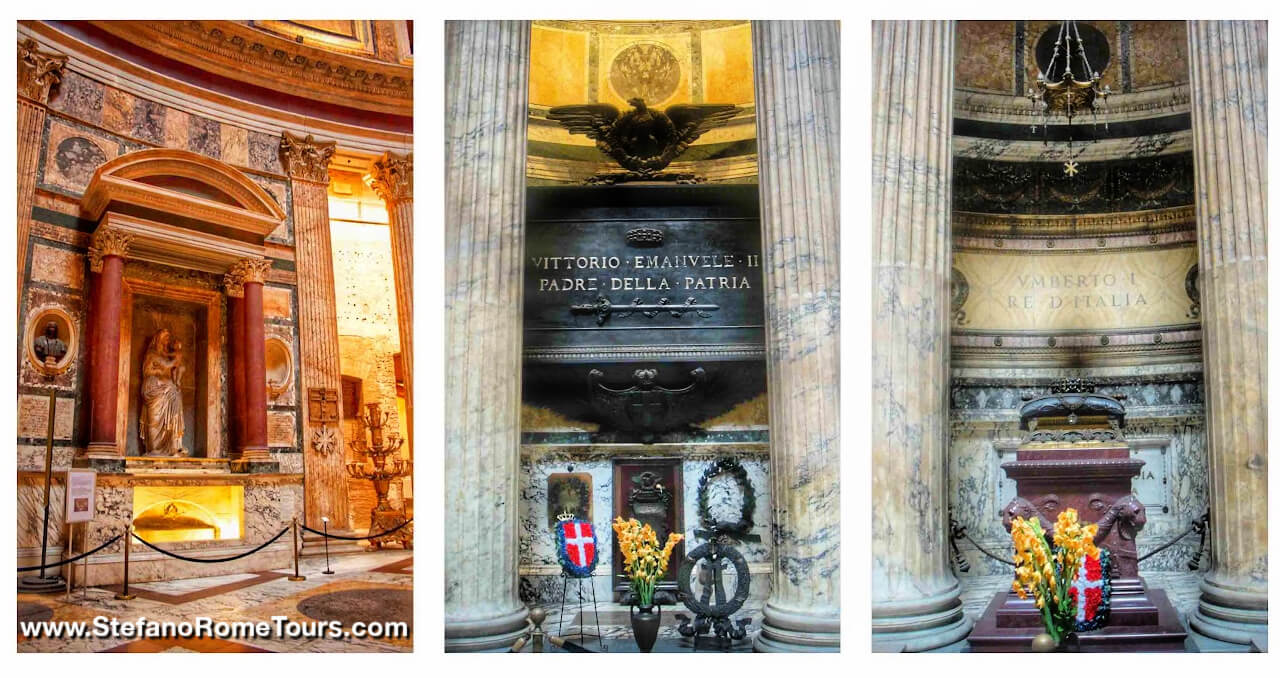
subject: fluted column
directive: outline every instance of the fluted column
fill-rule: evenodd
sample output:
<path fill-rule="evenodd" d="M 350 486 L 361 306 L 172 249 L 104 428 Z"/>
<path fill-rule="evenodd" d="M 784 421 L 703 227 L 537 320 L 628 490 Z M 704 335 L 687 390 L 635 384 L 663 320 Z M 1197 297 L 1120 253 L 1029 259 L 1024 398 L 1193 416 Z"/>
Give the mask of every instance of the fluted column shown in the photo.
<path fill-rule="evenodd" d="M 873 223 L 872 454 L 872 643 L 877 650 L 916 651 L 940 647 L 965 638 L 972 624 L 962 612 L 959 584 L 948 567 L 946 458 L 948 449 L 949 325 L 952 102 L 955 23 L 951 21 L 873 21 L 872 142 Z"/>
<path fill-rule="evenodd" d="M 752 23 L 757 111 L 765 298 L 772 493 L 774 518 L 772 587 L 755 647 L 758 651 L 837 651 L 840 645 L 839 388 L 839 27 L 835 21 L 765 21 Z"/>
<path fill-rule="evenodd" d="M 1209 466 L 1212 564 L 1202 583 L 1198 609 L 1188 617 L 1193 631 L 1226 642 L 1248 644 L 1254 637 L 1266 638 L 1268 605 L 1267 426 L 1267 166 L 1267 24 L 1263 21 L 1188 21 L 1188 27 L 1199 256 Z"/>
<path fill-rule="evenodd" d="M 324 389 L 337 395 L 340 403 L 341 379 L 332 248 L 328 209 L 328 163 L 335 150 L 336 142 L 319 142 L 309 135 L 304 138 L 285 132 L 280 147 L 282 163 L 291 180 L 295 236 L 300 347 L 303 359 L 301 374 L 304 397 L 308 397 L 307 414 L 303 421 L 305 523 L 320 526 L 322 517 L 329 517 L 329 528 L 348 528 L 348 496 L 341 427 L 335 422 L 327 426 L 339 436 L 335 452 L 324 453 L 312 446 L 313 431 L 321 426 L 311 421 L 310 389 Z"/>
<path fill-rule="evenodd" d="M 373 163 L 371 174 L 373 188 L 385 202 L 389 214 L 392 258 L 401 356 L 404 372 L 406 397 L 407 437 L 410 448 L 413 444 L 413 324 L 412 286 L 413 282 L 413 154 L 401 155 L 388 152 Z"/>
<path fill-rule="evenodd" d="M 110 228 L 100 226 L 94 234 L 88 256 L 93 275 L 90 305 L 92 336 L 89 346 L 89 439 L 86 453 L 87 465 L 108 472 L 123 470 L 123 452 L 117 444 L 117 412 L 120 383 L 120 341 L 124 261 L 132 236 Z"/>
<path fill-rule="evenodd" d="M 446 651 L 501 649 L 510 646 L 526 627 L 526 611 L 518 597 L 518 474 L 521 384 L 521 262 L 523 241 L 530 22 L 526 21 L 449 21 L 446 26 L 446 279 L 445 614 Z"/>
<path fill-rule="evenodd" d="M 31 215 L 38 159 L 48 100 L 51 88 L 59 83 L 67 60 L 66 56 L 40 50 L 35 40 L 29 38 L 18 42 L 17 49 L 17 222 L 18 291 L 21 291 L 24 280 L 31 221 Z"/>
<path fill-rule="evenodd" d="M 269 461 L 265 361 L 265 323 L 263 305 L 263 288 L 266 272 L 270 265 L 266 259 L 245 259 L 236 263 L 226 277 L 227 295 L 237 300 L 228 311 L 237 314 L 228 320 L 233 339 L 242 345 L 231 349 L 233 395 L 235 399 L 233 415 L 239 422 L 233 427 L 237 434 L 235 445 L 237 461 L 250 463 Z"/>

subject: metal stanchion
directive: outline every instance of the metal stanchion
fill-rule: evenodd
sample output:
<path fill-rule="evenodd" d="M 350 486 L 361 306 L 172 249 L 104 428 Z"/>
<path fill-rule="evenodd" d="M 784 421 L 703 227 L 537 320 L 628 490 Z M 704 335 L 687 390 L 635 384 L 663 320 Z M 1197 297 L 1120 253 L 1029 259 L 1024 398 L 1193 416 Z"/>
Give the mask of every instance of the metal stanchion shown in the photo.
<path fill-rule="evenodd" d="M 299 538 L 297 517 L 292 518 L 292 535 L 294 562 L 294 574 L 288 577 L 288 581 L 296 582 L 305 580 L 307 578 L 300 575 L 299 568 L 299 548 L 298 544 Z"/>
<path fill-rule="evenodd" d="M 328 538 L 327 531 L 328 517 L 321 517 L 324 531 L 324 542 L 326 565 L 326 569 L 321 573 L 328 575 L 334 574 L 330 567 L 329 559 Z"/>
<path fill-rule="evenodd" d="M 131 535 L 131 526 L 126 525 L 124 529 L 124 575 L 122 592 L 113 596 L 117 600 L 132 600 L 137 596 L 129 593 L 129 571 Z"/>

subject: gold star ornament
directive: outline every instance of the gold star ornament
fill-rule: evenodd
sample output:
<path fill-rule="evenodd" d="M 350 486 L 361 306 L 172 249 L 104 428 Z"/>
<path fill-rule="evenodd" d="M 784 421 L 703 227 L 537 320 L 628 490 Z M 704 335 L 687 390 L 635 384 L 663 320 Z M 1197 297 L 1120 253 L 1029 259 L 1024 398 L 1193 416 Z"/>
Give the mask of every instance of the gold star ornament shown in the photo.
<path fill-rule="evenodd" d="M 1064 163 L 1064 173 L 1068 176 L 1075 176 L 1079 171 L 1077 162 L 1073 160 Z"/>

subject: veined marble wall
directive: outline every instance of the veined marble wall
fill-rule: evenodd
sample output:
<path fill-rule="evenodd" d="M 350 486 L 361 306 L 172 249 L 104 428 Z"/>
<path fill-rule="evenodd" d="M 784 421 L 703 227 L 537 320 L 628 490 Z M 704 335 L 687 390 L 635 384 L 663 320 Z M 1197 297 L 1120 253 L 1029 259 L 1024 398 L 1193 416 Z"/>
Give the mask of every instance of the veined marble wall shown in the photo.
<path fill-rule="evenodd" d="M 1024 392 L 1043 393 L 1051 380 L 1068 374 L 1094 378 L 1108 393 L 1125 393 L 1128 415 L 1124 432 L 1133 448 L 1163 448 L 1164 452 L 1143 452 L 1150 470 L 1157 479 L 1163 473 L 1165 483 L 1143 487 L 1161 494 L 1161 506 L 1150 496 L 1139 495 L 1148 505 L 1148 523 L 1137 539 L 1139 554 L 1146 554 L 1187 528 L 1209 505 L 1202 374 L 1200 364 L 1184 364 L 1068 370 L 1059 368 L 1017 369 L 955 368 L 952 373 L 949 474 L 950 504 L 953 518 L 967 527 L 969 536 L 990 552 L 1009 558 L 1009 538 L 1002 525 L 1000 511 L 1016 493 L 999 464 L 1013 459 L 1019 441 L 1018 414 Z M 1184 571 L 1200 541 L 1193 534 L 1140 564 L 1140 571 Z M 966 541 L 956 542 L 970 565 L 970 576 L 1013 572 L 1010 567 L 986 557 Z"/>
<path fill-rule="evenodd" d="M 600 602 L 611 601 L 613 537 L 611 523 L 617 512 L 613 504 L 613 459 L 661 457 L 682 457 L 684 535 L 686 553 L 702 543 L 693 533 L 701 527 L 697 512 L 697 482 L 714 460 L 722 456 L 735 456 L 747 472 L 756 496 L 753 533 L 762 538 L 759 543 L 743 542 L 735 545 L 748 562 L 752 577 L 750 598 L 763 600 L 769 595 L 772 554 L 769 544 L 772 530 L 768 451 L 767 444 L 743 443 L 737 444 L 644 445 L 620 446 L 523 444 L 521 448 L 519 562 L 521 599 L 530 604 L 560 603 L 563 584 L 554 535 L 548 527 L 547 502 L 548 477 L 554 473 L 588 473 L 592 480 L 592 523 L 598 539 L 598 563 L 595 573 L 595 592 Z M 566 598 L 571 604 L 577 601 L 577 585 L 571 581 Z M 584 587 L 583 594 L 590 602 L 590 594 Z M 672 569 L 680 566 L 673 558 Z"/>

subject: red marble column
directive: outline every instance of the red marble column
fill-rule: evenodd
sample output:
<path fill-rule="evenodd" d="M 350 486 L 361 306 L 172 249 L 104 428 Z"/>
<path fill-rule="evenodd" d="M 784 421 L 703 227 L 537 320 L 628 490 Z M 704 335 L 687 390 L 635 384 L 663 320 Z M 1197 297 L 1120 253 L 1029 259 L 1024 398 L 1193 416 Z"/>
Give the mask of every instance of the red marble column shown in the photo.
<path fill-rule="evenodd" d="M 90 268 L 95 274 L 91 299 L 91 325 L 93 334 L 89 348 L 89 386 L 90 418 L 89 441 L 86 456 L 91 460 L 118 460 L 123 458 L 122 450 L 117 446 L 117 398 L 119 390 L 119 359 L 124 260 L 131 236 L 111 229 L 98 228 L 89 251 Z"/>
<path fill-rule="evenodd" d="M 228 327 L 228 351 L 230 388 L 228 408 L 229 433 L 231 449 L 235 451 L 231 456 L 237 454 L 244 442 L 244 411 L 245 403 L 244 356 L 243 285 L 229 275 L 227 281 Z"/>
<path fill-rule="evenodd" d="M 245 259 L 237 263 L 228 275 L 228 294 L 234 298 L 237 290 L 241 297 L 234 304 L 239 312 L 238 322 L 241 345 L 238 349 L 233 347 L 233 380 L 239 380 L 232 386 L 239 389 L 238 399 L 239 438 L 236 447 L 240 461 L 269 461 L 267 425 L 267 398 L 265 368 L 265 325 L 263 307 L 263 286 L 269 262 L 262 259 Z"/>

